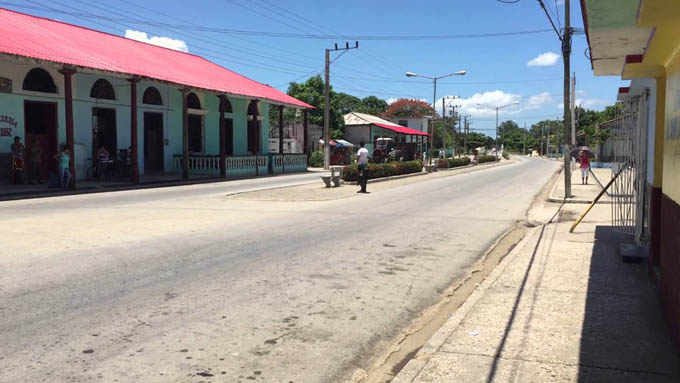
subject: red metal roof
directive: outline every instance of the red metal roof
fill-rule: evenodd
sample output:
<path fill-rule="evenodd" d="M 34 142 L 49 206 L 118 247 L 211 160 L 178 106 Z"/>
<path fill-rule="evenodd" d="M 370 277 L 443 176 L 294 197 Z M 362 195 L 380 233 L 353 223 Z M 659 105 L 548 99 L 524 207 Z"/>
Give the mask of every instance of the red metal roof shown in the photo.
<path fill-rule="evenodd" d="M 429 136 L 430 134 L 421 131 L 398 125 L 391 125 L 379 123 L 373 123 L 373 125 L 396 132 L 401 134 L 412 135 Z"/>
<path fill-rule="evenodd" d="M 267 85 L 259 83 L 209 61 L 199 56 L 169 49 L 74 25 L 0 8 L 0 52 L 64 64 L 164 81 L 178 85 L 258 99 L 291 106 L 306 108 L 313 107 Z"/>

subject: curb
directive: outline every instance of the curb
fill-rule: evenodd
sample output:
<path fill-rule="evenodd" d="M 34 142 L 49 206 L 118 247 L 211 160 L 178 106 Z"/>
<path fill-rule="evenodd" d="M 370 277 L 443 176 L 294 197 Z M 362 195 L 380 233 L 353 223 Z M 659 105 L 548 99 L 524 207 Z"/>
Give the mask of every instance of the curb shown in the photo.
<path fill-rule="evenodd" d="M 451 314 L 452 315 L 444 324 L 428 341 L 395 377 L 390 383 L 411 383 L 426 365 L 428 361 L 441 347 L 449 336 L 470 312 L 481 298 L 485 295 L 487 291 L 500 276 L 504 273 L 506 268 L 515 260 L 520 253 L 528 244 L 532 242 L 537 231 L 541 229 L 542 225 L 530 229 L 525 236 L 503 260 L 500 264 L 498 264 L 485 280 L 479 285 L 458 310 Z"/>
<path fill-rule="evenodd" d="M 417 176 L 421 176 L 430 174 L 432 173 L 421 171 L 420 173 L 416 173 L 386 177 L 377 178 L 368 180 L 367 183 L 371 183 L 382 182 L 386 181 L 395 180 Z M 458 167 L 448 168 L 439 168 L 434 172 L 445 171 L 450 171 L 457 170 L 474 167 L 482 166 L 492 164 L 496 164 L 500 166 L 501 162 L 489 162 L 476 165 L 467 165 Z M 342 181 L 342 184 L 351 185 L 358 185 L 357 181 Z"/>
<path fill-rule="evenodd" d="M 223 178 L 219 176 L 185 180 L 179 179 L 163 180 L 143 182 L 137 184 L 129 182 L 112 183 L 95 186 L 90 186 L 80 187 L 74 190 L 66 189 L 45 189 L 28 192 L 16 192 L 0 194 L 0 201 L 6 201 L 23 200 L 89 194 L 149 189 L 182 186 L 186 186 L 215 183 L 246 180 L 253 179 L 260 179 L 290 175 L 297 175 L 313 173 L 313 171 L 301 172 L 277 174 L 270 174 L 258 176 L 250 176 Z"/>

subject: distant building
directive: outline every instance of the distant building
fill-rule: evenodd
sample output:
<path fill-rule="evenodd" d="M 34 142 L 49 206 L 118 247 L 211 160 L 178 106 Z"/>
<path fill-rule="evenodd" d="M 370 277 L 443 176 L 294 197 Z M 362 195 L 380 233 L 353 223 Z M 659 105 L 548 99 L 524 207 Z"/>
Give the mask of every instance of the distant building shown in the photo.
<path fill-rule="evenodd" d="M 370 153 L 375 148 L 375 144 L 378 138 L 390 138 L 396 143 L 402 142 L 413 143 L 418 143 L 418 151 L 422 153 L 422 142 L 427 140 L 428 134 L 421 130 L 414 129 L 368 114 L 352 112 L 344 115 L 345 129 L 344 138 L 356 145 L 363 141 Z"/>
<path fill-rule="evenodd" d="M 403 126 L 426 133 L 428 133 L 428 128 L 430 117 L 395 117 L 386 119 L 390 121 L 399 125 Z"/>

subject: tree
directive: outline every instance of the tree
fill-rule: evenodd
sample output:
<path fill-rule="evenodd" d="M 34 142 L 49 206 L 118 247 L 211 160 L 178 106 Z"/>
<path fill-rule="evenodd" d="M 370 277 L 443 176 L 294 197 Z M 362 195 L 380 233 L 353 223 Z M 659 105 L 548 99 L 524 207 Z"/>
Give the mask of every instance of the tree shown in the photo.
<path fill-rule="evenodd" d="M 380 115 L 384 113 L 388 108 L 388 104 L 386 101 L 375 96 L 368 96 L 363 98 L 355 110 L 355 112 L 364 113 L 372 115 Z"/>
<path fill-rule="evenodd" d="M 345 93 L 339 92 L 341 93 L 335 93 L 331 99 L 331 105 L 335 106 L 340 110 L 343 115 L 352 112 L 359 111 L 356 109 L 361 108 L 362 100 L 357 97 Z"/>
<path fill-rule="evenodd" d="M 411 99 L 399 99 L 388 106 L 384 114 L 388 117 L 417 117 L 432 116 L 434 112 L 431 105 L 424 101 Z"/>
<path fill-rule="evenodd" d="M 315 107 L 315 109 L 309 111 L 309 123 L 319 126 L 323 126 L 324 122 L 324 80 L 318 75 L 309 79 L 304 83 L 299 83 L 291 82 L 288 89 L 287 94 Z M 341 138 L 344 130 L 344 120 L 340 104 L 334 101 L 336 95 L 331 86 L 329 90 L 330 104 L 330 121 L 331 138 Z"/>

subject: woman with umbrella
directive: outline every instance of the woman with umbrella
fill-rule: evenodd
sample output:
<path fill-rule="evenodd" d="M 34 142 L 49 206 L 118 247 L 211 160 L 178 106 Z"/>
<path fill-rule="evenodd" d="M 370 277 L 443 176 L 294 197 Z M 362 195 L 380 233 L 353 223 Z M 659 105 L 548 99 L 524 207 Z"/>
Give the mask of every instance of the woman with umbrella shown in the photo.
<path fill-rule="evenodd" d="M 587 185 L 588 183 L 588 179 L 590 167 L 590 161 L 589 154 L 587 148 L 582 148 L 579 152 L 579 156 L 577 160 L 580 164 L 581 176 L 582 180 L 582 184 Z"/>

